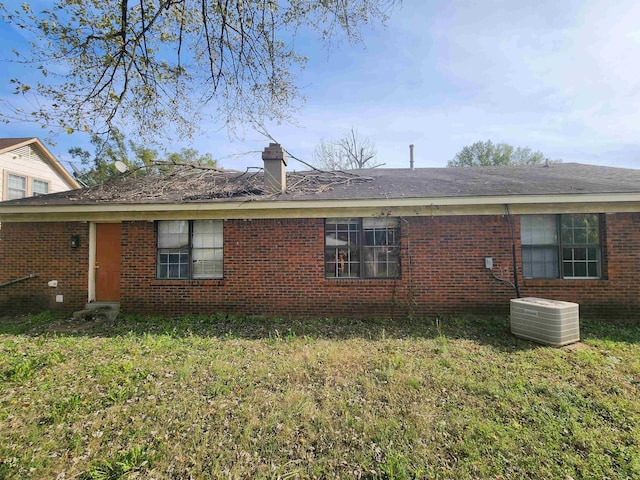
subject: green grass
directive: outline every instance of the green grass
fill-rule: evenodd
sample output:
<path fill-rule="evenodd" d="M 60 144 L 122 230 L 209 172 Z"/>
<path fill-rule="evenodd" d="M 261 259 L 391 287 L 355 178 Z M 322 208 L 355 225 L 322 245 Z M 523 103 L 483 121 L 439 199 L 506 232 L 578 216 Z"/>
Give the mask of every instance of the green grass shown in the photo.
<path fill-rule="evenodd" d="M 113 322 L 75 322 L 47 314 L 0 321 L 0 478 L 78 478 L 83 480 L 129 478 L 357 478 L 380 479 L 445 478 L 640 478 L 640 323 L 585 323 L 582 327 L 583 343 L 569 348 L 542 347 L 510 336 L 507 319 L 445 318 L 407 321 L 315 320 L 189 316 L 174 318 L 122 316 Z"/>

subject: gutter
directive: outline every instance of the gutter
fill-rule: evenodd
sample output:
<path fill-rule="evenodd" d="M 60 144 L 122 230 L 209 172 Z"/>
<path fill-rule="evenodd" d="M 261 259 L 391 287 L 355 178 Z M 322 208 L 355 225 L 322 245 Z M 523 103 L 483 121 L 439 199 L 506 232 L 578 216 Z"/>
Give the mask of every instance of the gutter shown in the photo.
<path fill-rule="evenodd" d="M 600 213 L 629 212 L 640 212 L 640 194 L 636 193 L 608 194 L 539 195 L 468 197 L 406 198 L 342 200 L 307 200 L 223 201 L 176 203 L 141 203 L 121 204 L 113 203 L 74 205 L 0 205 L 0 222 L 65 221 L 112 221 L 186 218 L 185 213 L 190 219 L 205 218 L 240 219 L 267 218 L 316 218 L 345 215 L 364 216 L 378 216 L 382 214 L 395 214 L 405 216 L 429 216 L 483 214 L 504 214 L 504 205 L 509 204 L 512 214 L 543 213 L 580 213 L 596 211 Z"/>

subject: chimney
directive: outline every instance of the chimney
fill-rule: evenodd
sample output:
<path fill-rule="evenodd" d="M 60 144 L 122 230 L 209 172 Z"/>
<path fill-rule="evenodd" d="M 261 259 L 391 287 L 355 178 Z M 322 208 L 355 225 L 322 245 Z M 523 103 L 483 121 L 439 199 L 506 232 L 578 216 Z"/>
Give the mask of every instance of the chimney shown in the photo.
<path fill-rule="evenodd" d="M 414 170 L 414 145 L 412 144 L 409 145 L 410 153 L 410 169 L 413 170 Z"/>
<path fill-rule="evenodd" d="M 280 144 L 274 143 L 270 143 L 268 147 L 263 151 L 262 156 L 264 163 L 264 188 L 265 192 L 273 194 L 282 193 L 286 191 L 286 170 L 285 168 L 287 164 L 284 152 Z"/>

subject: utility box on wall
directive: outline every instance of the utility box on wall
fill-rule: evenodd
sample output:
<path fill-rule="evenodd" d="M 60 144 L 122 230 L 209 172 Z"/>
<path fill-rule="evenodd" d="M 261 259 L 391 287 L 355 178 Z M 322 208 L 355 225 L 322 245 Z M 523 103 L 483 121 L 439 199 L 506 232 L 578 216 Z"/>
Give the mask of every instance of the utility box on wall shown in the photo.
<path fill-rule="evenodd" d="M 516 336 L 544 344 L 555 346 L 563 346 L 580 341 L 579 320 L 579 304 L 561 301 L 527 297 L 528 298 L 512 299 L 510 303 L 511 321 L 511 332 Z"/>

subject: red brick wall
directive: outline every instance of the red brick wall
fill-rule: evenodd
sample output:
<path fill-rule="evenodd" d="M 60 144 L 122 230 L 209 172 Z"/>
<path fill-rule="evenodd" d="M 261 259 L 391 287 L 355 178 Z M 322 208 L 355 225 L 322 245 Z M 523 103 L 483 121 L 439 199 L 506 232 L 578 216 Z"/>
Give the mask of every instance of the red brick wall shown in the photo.
<path fill-rule="evenodd" d="M 18 313 L 36 312 L 46 310 L 55 310 L 71 312 L 84 306 L 87 300 L 88 256 L 89 247 L 88 234 L 88 223 L 75 222 L 61 223 L 13 223 L 3 222 L 0 231 L 0 244 L 2 244 L 0 267 L 0 283 L 32 274 L 39 276 L 0 288 L 0 316 Z M 70 246 L 71 237 L 78 234 L 81 245 L 75 249 Z M 48 286 L 49 280 L 58 280 L 58 286 L 54 288 Z M 63 303 L 56 303 L 56 295 L 63 295 Z"/>
<path fill-rule="evenodd" d="M 388 315 L 395 308 L 392 304 L 394 280 L 374 281 L 370 280 L 340 281 L 325 280 L 324 275 L 324 223 L 322 219 L 283 220 L 231 220 L 224 223 L 224 252 L 225 278 L 221 280 L 155 280 L 155 241 L 154 224 L 150 222 L 133 222 L 123 224 L 123 263 L 122 308 L 148 313 L 159 311 L 174 314 L 188 312 L 213 312 L 222 311 L 234 313 L 322 316 L 348 315 L 357 308 L 363 315 L 376 316 Z M 126 247 L 130 244 L 147 246 L 133 250 Z"/>
<path fill-rule="evenodd" d="M 508 299 L 515 295 L 510 285 L 494 278 L 485 266 L 485 257 L 492 257 L 496 275 L 506 280 L 513 281 L 511 245 L 511 230 L 507 221 L 503 216 L 458 216 L 454 217 L 425 217 L 408 219 L 410 228 L 404 231 L 407 244 L 405 252 L 410 256 L 412 265 L 411 282 L 403 275 L 407 291 L 411 285 L 414 295 L 415 310 L 419 313 L 449 313 L 472 312 L 487 314 L 503 314 L 508 312 Z"/>
<path fill-rule="evenodd" d="M 472 313 L 508 315 L 510 298 L 516 297 L 511 286 L 494 278 L 484 264 L 484 257 L 493 257 L 494 274 L 513 282 L 511 229 L 505 216 L 457 216 L 453 217 L 413 217 L 402 220 L 402 277 L 396 280 L 337 280 L 324 278 L 324 221 L 320 219 L 231 220 L 224 222 L 224 280 L 156 280 L 155 228 L 153 222 L 124 222 L 122 227 L 121 310 L 129 312 L 169 314 L 226 312 L 230 313 L 303 316 L 371 316 L 387 318 L 405 315 Z M 46 224 L 5 224 L 0 233 L 4 238 L 6 262 L 12 266 L 0 278 L 0 282 L 33 271 L 41 274 L 40 278 L 0 289 L 0 307 L 20 303 L 15 300 L 30 295 L 43 299 L 49 308 L 81 308 L 86 300 L 87 282 L 87 225 L 80 223 Z M 534 296 L 579 302 L 583 316 L 633 316 L 639 304 L 640 284 L 635 278 L 640 266 L 640 214 L 612 214 L 606 216 L 604 247 L 607 257 L 606 280 L 519 280 L 522 296 Z M 68 246 L 72 234 L 81 234 L 81 248 L 74 250 Z M 58 289 L 49 289 L 45 283 L 54 277 L 60 281 Z M 65 304 L 54 304 L 55 293 L 65 293 Z M 514 217 L 515 236 L 519 239 L 519 219 Z M 521 261 L 519 240 L 516 258 Z"/>
<path fill-rule="evenodd" d="M 605 214 L 606 231 L 602 240 L 605 259 L 603 270 L 604 278 L 600 280 L 523 280 L 522 295 L 570 301 L 579 303 L 581 314 L 593 317 L 633 317 L 640 318 L 640 248 L 640 213 L 628 214 Z"/>

